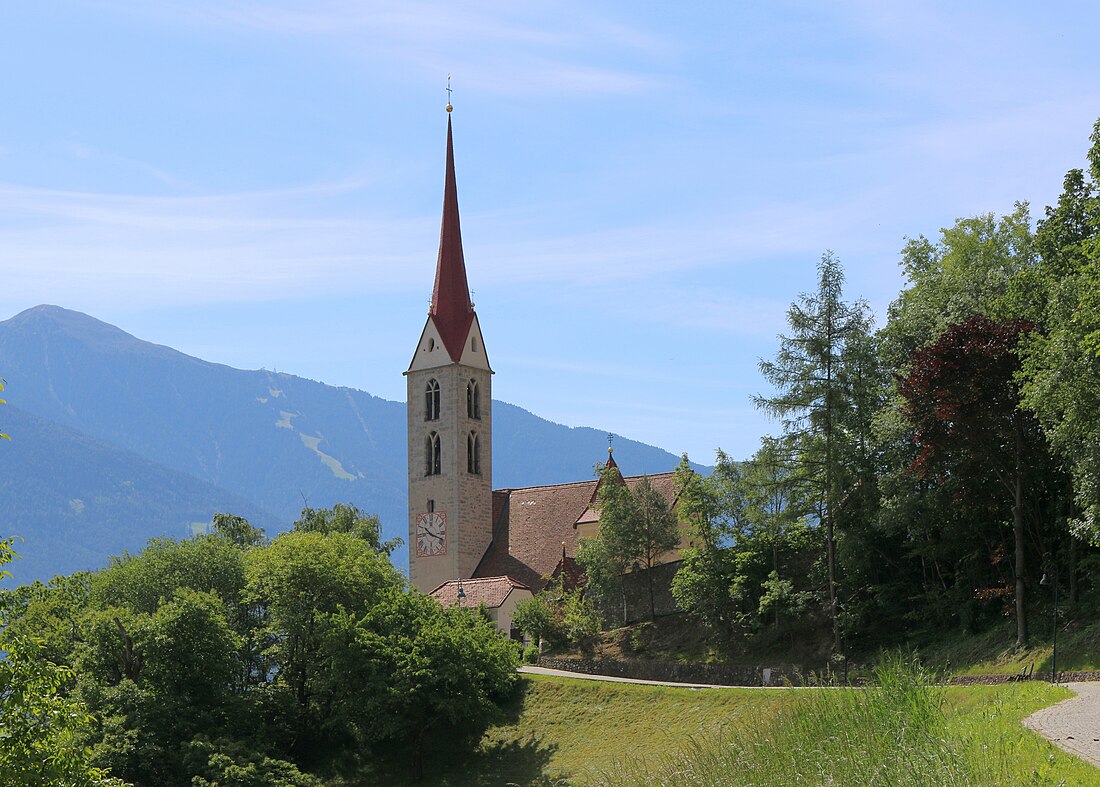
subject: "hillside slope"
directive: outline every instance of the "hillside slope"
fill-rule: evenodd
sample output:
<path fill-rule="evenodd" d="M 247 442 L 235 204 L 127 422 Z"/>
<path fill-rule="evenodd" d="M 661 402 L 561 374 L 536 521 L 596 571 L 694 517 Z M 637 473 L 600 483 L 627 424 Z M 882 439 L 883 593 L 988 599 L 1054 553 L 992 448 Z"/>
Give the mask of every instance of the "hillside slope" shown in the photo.
<path fill-rule="evenodd" d="M 3 535 L 23 539 L 15 546 L 22 558 L 9 566 L 16 583 L 103 565 L 107 555 L 140 549 L 151 536 L 186 537 L 196 526 L 208 525 L 214 512 L 234 511 L 272 532 L 287 524 L 245 498 L 70 429 L 39 418 L 14 407 L 3 408 L 4 430 L 16 436 L 0 450 L 0 509 L 3 513 Z"/>
<path fill-rule="evenodd" d="M 240 370 L 206 361 L 140 339 L 87 315 L 54 306 L 37 306 L 0 323 L 0 372 L 8 381 L 7 397 L 14 407 L 71 431 L 54 435 L 61 442 L 81 434 L 123 451 L 104 458 L 117 478 L 127 478 L 126 457 L 135 456 L 225 491 L 281 524 L 293 521 L 304 504 L 319 508 L 347 501 L 382 517 L 385 537 L 406 536 L 406 431 L 404 403 L 388 401 L 354 389 L 330 386 L 285 373 Z M 593 465 L 606 455 L 606 433 L 596 429 L 567 427 L 541 419 L 516 406 L 494 401 L 494 486 L 502 488 L 590 479 Z M 622 438 L 616 442 L 616 457 L 626 472 L 660 472 L 674 468 L 677 458 L 666 451 Z M 22 521 L 48 541 L 56 526 L 35 513 L 35 505 L 14 490 L 8 503 L 12 521 Z M 6 430 L 18 441 L 36 438 L 11 427 Z M 408 563 L 404 550 L 394 556 L 399 567 Z M 392 369 L 376 373 L 399 376 L 403 370 Z M 150 524 L 149 535 L 161 532 Z"/>

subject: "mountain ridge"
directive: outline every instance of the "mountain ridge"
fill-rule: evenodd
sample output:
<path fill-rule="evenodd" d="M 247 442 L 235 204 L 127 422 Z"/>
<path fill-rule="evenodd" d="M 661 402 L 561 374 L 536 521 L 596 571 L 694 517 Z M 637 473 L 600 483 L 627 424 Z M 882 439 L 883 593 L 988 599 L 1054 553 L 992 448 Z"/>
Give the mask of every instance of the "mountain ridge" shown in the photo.
<path fill-rule="evenodd" d="M 353 388 L 331 386 L 284 372 L 239 369 L 190 356 L 172 348 L 147 342 L 96 318 L 58 306 L 42 305 L 24 311 L 0 323 L 0 373 L 9 380 L 8 401 L 29 415 L 123 452 L 100 452 L 121 477 L 137 457 L 208 486 L 187 488 L 209 505 L 219 490 L 251 505 L 277 531 L 293 521 L 303 506 L 324 507 L 347 501 L 381 517 L 385 537 L 406 536 L 406 406 Z M 568 427 L 543 419 L 515 405 L 494 400 L 493 485 L 510 488 L 586 480 L 606 454 L 606 432 L 590 427 Z M 678 458 L 660 449 L 621 437 L 616 443 L 616 458 L 627 473 L 673 469 Z M 163 495 L 164 475 L 138 473 L 149 485 L 148 495 Z M 73 434 L 50 443 L 64 456 L 76 452 L 77 438 Z M 50 523 L 32 519 L 39 531 L 50 532 Z M 393 557 L 403 567 L 408 553 L 403 548 Z M 82 465 L 74 460 L 67 465 L 79 475 Z M 10 455 L 0 449 L 0 468 Z M 85 465 L 85 475 L 95 477 L 95 469 Z M 35 471 L 49 476 L 48 466 Z M 59 494 L 62 479 L 53 480 Z M 19 506 L 17 496 L 7 504 Z"/>

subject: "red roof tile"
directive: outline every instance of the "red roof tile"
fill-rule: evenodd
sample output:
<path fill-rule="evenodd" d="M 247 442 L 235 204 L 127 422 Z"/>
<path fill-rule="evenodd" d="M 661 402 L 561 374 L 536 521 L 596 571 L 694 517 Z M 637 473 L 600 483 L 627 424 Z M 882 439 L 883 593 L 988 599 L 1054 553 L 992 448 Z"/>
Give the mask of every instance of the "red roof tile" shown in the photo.
<path fill-rule="evenodd" d="M 530 591 L 528 586 L 507 576 L 447 581 L 429 593 L 446 607 L 458 605 L 469 608 L 476 608 L 483 604 L 490 609 L 501 606 L 512 591 L 518 589 Z M 460 587 L 465 596 L 459 598 Z"/>

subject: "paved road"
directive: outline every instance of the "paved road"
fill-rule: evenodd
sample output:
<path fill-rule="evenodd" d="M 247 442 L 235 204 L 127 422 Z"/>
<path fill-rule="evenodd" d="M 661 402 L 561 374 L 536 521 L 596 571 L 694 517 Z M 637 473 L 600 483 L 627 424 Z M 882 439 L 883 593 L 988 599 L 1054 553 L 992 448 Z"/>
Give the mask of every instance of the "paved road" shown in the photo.
<path fill-rule="evenodd" d="M 735 686 L 719 684 L 690 683 L 636 679 L 630 678 L 582 673 L 525 665 L 518 667 L 520 673 L 544 675 L 578 679 L 636 684 L 698 689 L 728 689 L 732 688 L 769 689 L 776 689 L 799 688 L 785 685 L 761 686 Z M 817 688 L 834 688 L 832 687 L 813 687 Z"/>
<path fill-rule="evenodd" d="M 1100 682 L 1085 683 L 1070 683 L 1064 684 L 1078 695 L 1051 706 L 1040 710 L 1023 720 L 1024 725 L 1047 738 L 1063 749 L 1100 768 Z"/>
<path fill-rule="evenodd" d="M 570 678 L 601 681 L 663 686 L 700 689 L 735 688 L 724 685 L 687 683 L 634 679 L 622 677 L 587 674 L 527 665 L 519 666 L 519 672 L 528 674 L 545 675 Z"/>

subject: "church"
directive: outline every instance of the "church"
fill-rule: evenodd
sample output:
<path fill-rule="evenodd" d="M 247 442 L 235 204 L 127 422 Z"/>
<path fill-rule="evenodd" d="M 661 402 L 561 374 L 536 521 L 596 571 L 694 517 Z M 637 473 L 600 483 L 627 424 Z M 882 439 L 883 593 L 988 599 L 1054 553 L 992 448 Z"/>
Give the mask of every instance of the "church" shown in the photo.
<path fill-rule="evenodd" d="M 445 179 L 440 245 L 428 317 L 407 371 L 408 477 L 408 522 L 411 583 L 447 605 L 484 606 L 502 631 L 510 631 L 513 606 L 544 588 L 548 578 L 564 572 L 575 580 L 580 572 L 573 559 L 580 538 L 598 533 L 597 480 L 514 489 L 492 489 L 492 369 L 469 290 L 461 239 L 451 119 L 448 103 Z M 673 472 L 649 476 L 651 484 L 674 505 Z M 679 560 L 678 549 L 665 562 Z M 617 467 L 609 449 L 608 466 Z M 631 487 L 640 477 L 624 479 Z"/>

